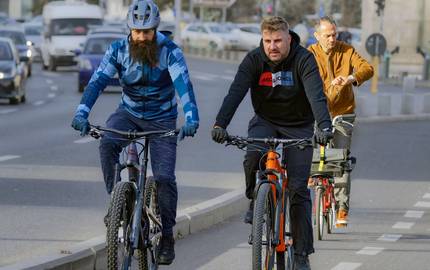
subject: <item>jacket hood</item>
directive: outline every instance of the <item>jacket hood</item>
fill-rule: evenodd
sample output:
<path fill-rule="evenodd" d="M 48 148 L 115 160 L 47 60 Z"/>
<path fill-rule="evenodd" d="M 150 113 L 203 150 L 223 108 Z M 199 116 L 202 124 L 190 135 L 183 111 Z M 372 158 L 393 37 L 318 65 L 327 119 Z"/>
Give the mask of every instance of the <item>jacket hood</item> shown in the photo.
<path fill-rule="evenodd" d="M 276 64 L 271 61 L 265 53 L 264 51 L 263 40 L 260 41 L 260 53 L 264 61 L 265 62 L 274 67 L 274 66 L 278 66 L 278 65 L 288 61 L 293 58 L 297 51 L 297 47 L 299 46 L 300 42 L 300 37 L 294 31 L 290 30 L 289 29 L 289 33 L 291 36 L 292 37 L 290 47 L 290 51 L 286 59 L 282 60 L 280 63 L 276 63 Z"/>

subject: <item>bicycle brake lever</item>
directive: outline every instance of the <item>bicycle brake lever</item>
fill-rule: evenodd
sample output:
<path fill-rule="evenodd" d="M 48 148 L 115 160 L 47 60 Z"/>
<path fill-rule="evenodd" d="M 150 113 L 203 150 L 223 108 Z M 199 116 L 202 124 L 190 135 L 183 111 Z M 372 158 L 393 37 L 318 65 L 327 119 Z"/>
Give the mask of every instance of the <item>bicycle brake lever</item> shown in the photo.
<path fill-rule="evenodd" d="M 100 139 L 98 138 L 102 137 L 102 133 L 99 131 L 95 129 L 91 129 L 89 133 L 89 135 L 96 139 Z"/>

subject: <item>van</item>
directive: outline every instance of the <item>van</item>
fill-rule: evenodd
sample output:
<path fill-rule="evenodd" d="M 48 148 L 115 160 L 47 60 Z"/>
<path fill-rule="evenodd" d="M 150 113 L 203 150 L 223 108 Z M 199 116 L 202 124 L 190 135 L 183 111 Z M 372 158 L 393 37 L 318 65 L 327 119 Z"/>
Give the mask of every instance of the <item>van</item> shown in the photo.
<path fill-rule="evenodd" d="M 55 71 L 57 66 L 70 66 L 76 64 L 74 51 L 79 48 L 80 44 L 84 43 L 87 32 L 91 25 L 101 25 L 103 22 L 103 14 L 102 10 L 99 6 L 85 3 L 86 2 L 60 1 L 53 1 L 44 6 L 42 15 L 43 19 L 43 37 L 41 47 L 42 60 L 43 68 Z"/>

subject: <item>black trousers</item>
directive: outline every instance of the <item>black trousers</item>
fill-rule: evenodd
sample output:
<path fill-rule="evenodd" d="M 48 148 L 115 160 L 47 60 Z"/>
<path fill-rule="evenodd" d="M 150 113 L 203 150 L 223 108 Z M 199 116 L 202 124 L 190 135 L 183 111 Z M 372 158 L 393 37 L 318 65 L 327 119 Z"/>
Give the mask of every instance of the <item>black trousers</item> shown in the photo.
<path fill-rule="evenodd" d="M 307 184 L 310 172 L 313 150 L 311 146 L 304 149 L 299 149 L 296 147 L 289 147 L 286 151 L 285 159 L 288 178 L 289 181 L 288 186 L 290 198 L 290 207 L 291 227 L 295 253 L 301 255 L 307 255 L 314 252 L 313 243 L 313 234 L 311 213 L 312 207 L 310 192 L 307 187 Z M 256 138 L 273 137 L 291 139 L 311 138 L 313 134 L 313 123 L 307 125 L 295 127 L 280 127 L 272 124 L 258 116 L 254 116 L 249 123 L 248 132 L 248 136 Z M 249 148 L 245 156 L 244 165 L 246 184 L 246 194 L 247 198 L 252 199 L 256 182 L 256 173 L 260 168 L 264 169 L 265 160 L 261 160 L 263 153 Z"/>

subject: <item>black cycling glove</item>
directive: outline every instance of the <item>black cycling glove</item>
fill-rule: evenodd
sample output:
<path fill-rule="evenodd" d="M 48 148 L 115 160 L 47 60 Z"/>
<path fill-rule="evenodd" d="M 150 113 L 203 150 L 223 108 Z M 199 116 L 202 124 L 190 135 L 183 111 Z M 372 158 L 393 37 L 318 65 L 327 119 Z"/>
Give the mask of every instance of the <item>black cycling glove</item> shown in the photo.
<path fill-rule="evenodd" d="M 326 128 L 321 130 L 318 128 L 316 128 L 314 136 L 314 143 L 322 145 L 327 145 L 329 141 L 333 138 L 333 134 L 330 128 Z"/>
<path fill-rule="evenodd" d="M 218 143 L 224 143 L 228 137 L 228 133 L 227 133 L 226 129 L 225 129 L 221 127 L 215 126 L 217 127 L 214 127 L 211 133 L 212 137 L 213 140 Z"/>

